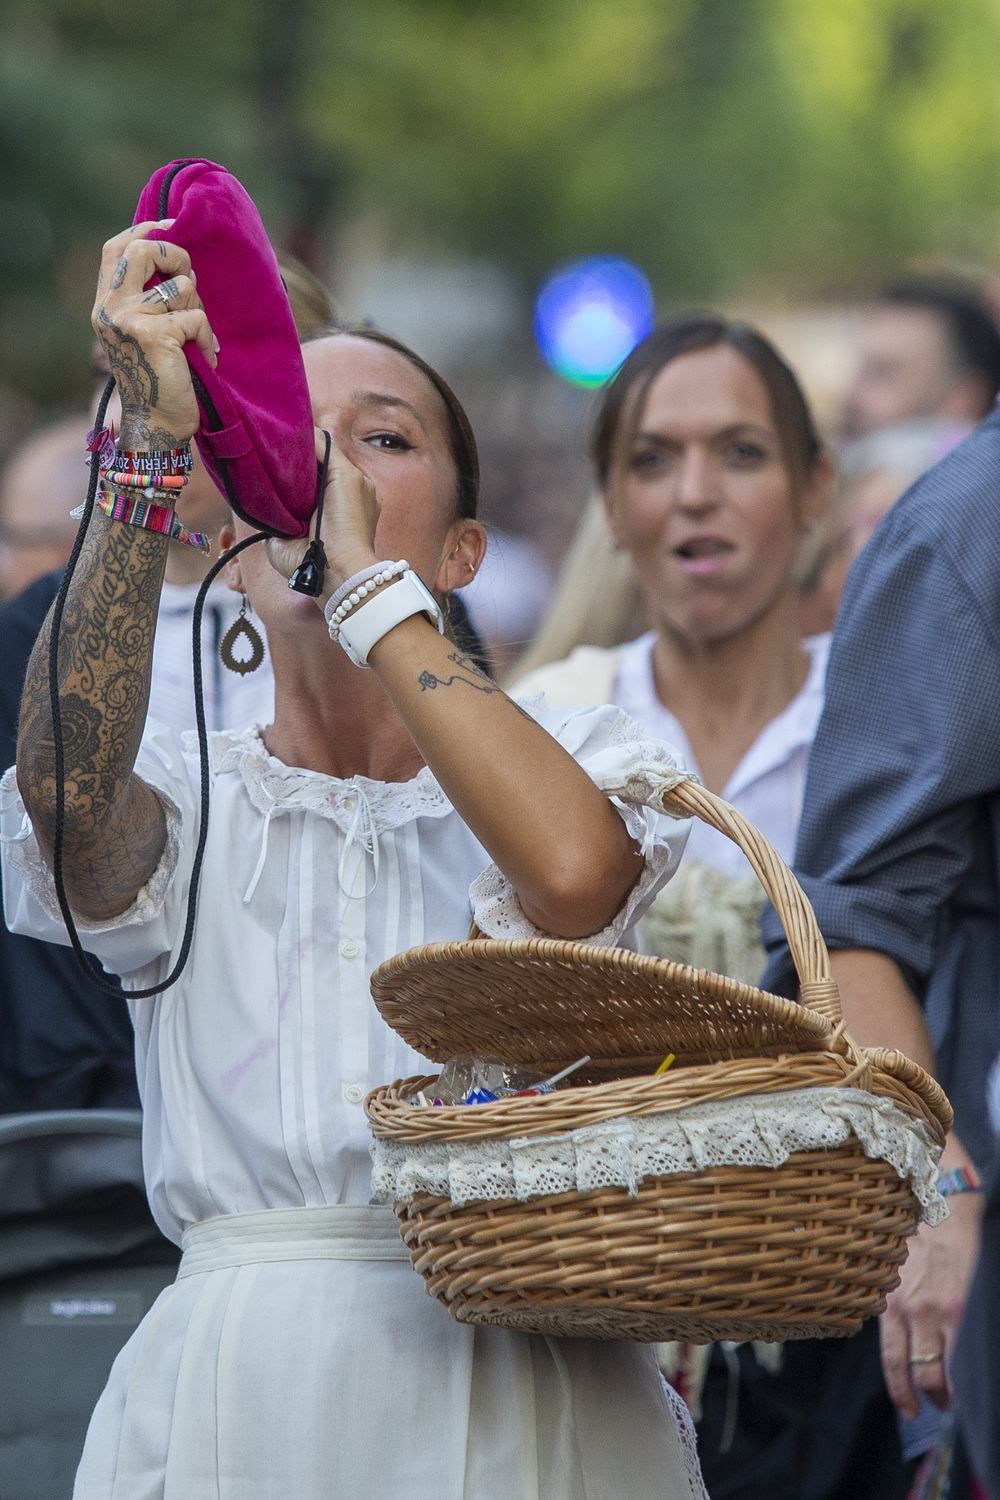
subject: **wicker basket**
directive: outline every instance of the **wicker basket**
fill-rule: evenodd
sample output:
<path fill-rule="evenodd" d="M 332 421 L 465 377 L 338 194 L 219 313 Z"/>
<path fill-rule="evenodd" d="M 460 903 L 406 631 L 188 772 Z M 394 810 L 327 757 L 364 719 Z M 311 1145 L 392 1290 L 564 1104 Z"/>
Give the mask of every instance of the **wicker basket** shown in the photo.
<path fill-rule="evenodd" d="M 530 1153 L 547 1141 L 612 1122 L 635 1129 L 719 1100 L 762 1102 L 792 1091 L 845 1090 L 849 1094 L 800 1093 L 799 1099 L 842 1098 L 909 1122 L 933 1157 L 951 1123 L 951 1109 L 936 1082 L 898 1052 L 860 1050 L 845 1031 L 826 947 L 802 888 L 765 839 L 730 806 L 693 781 L 682 781 L 646 798 L 675 816 L 697 815 L 742 847 L 783 921 L 801 984 L 803 1006 L 708 973 L 628 952 L 553 940 L 432 944 L 403 953 L 376 969 L 371 988 L 380 1013 L 411 1046 L 437 1062 L 472 1050 L 555 1068 L 588 1052 L 593 1060 L 572 1087 L 539 1097 L 430 1109 L 407 1102 L 431 1078 L 409 1079 L 372 1092 L 365 1104 L 374 1135 L 397 1150 L 492 1142 L 495 1149 Z M 846 1336 L 883 1309 L 922 1213 L 910 1179 L 851 1134 L 834 1148 L 794 1151 L 778 1166 L 727 1165 L 642 1178 L 637 1184 L 466 1202 L 438 1192 L 413 1192 L 394 1204 L 414 1266 L 433 1295 L 459 1320 L 563 1336 L 700 1341 Z M 668 1050 L 678 1059 L 669 1073 L 650 1076 Z"/>

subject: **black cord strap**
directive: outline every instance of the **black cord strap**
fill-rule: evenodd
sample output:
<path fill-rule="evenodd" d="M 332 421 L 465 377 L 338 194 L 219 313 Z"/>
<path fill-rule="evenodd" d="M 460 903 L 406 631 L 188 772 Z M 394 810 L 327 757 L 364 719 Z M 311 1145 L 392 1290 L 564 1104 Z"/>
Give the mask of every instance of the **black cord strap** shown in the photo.
<path fill-rule="evenodd" d="M 325 453 L 319 472 L 317 504 L 315 514 L 316 518 L 315 537 L 309 544 L 301 562 L 289 580 L 289 588 L 315 598 L 321 594 L 325 571 L 328 565 L 324 545 L 321 538 L 322 518 L 332 442 L 331 434 L 325 431 Z"/>
<path fill-rule="evenodd" d="M 92 455 L 91 474 L 83 516 L 53 609 L 50 633 L 48 666 L 50 707 L 53 728 L 56 805 L 53 850 L 53 875 L 57 898 L 75 956 L 84 973 L 103 991 L 120 999 L 123 990 L 109 982 L 104 971 L 96 966 L 83 948 L 65 890 L 63 867 L 65 830 L 65 751 L 63 738 L 58 665 L 58 650 L 65 604 L 93 511 L 99 475 L 99 453 Z M 127 999 L 143 999 L 162 993 L 177 981 L 187 962 L 193 938 L 200 878 L 207 838 L 209 817 L 210 771 L 203 691 L 201 632 L 204 604 L 211 584 L 230 559 L 252 545 L 267 538 L 265 531 L 243 539 L 220 557 L 204 577 L 195 602 L 192 625 L 194 692 L 200 763 L 200 806 L 199 833 L 191 875 L 184 933 L 177 960 L 168 977 L 155 986 L 125 991 Z M 102 427 L 115 382 L 111 378 L 103 392 L 95 420 L 95 431 Z"/>

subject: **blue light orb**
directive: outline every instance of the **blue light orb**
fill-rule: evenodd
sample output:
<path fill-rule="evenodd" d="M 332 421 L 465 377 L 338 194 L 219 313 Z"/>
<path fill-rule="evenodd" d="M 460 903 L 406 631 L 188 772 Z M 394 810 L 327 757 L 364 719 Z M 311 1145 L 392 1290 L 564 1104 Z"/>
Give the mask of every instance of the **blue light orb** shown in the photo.
<path fill-rule="evenodd" d="M 537 345 L 547 364 L 565 379 L 588 388 L 598 387 L 617 370 L 633 348 L 647 336 L 654 326 L 654 301 L 648 280 L 639 268 L 621 257 L 601 256 L 578 261 L 556 272 L 543 286 L 535 302 L 534 326 Z"/>

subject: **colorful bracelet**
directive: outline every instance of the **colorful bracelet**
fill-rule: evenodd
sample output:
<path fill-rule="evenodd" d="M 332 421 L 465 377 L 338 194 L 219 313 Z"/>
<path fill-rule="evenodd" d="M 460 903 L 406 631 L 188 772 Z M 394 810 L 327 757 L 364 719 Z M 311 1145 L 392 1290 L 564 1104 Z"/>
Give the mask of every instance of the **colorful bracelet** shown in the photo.
<path fill-rule="evenodd" d="M 982 1192 L 982 1183 L 975 1169 L 969 1166 L 961 1166 L 940 1174 L 937 1183 L 937 1190 L 944 1196 L 970 1192 Z"/>
<path fill-rule="evenodd" d="M 104 491 L 97 499 L 97 504 L 104 514 L 113 520 L 166 535 L 171 539 L 210 553 L 211 549 L 210 539 L 204 534 L 189 531 L 181 524 L 172 508 L 140 498 Z"/>
<path fill-rule="evenodd" d="M 105 484 L 116 488 L 123 487 L 141 489 L 155 489 L 178 490 L 183 489 L 188 482 L 188 476 L 184 474 L 148 474 L 107 469 L 102 469 L 99 475 Z"/>
<path fill-rule="evenodd" d="M 116 450 L 113 461 L 107 467 L 113 473 L 121 472 L 151 475 L 169 475 L 188 474 L 194 465 L 189 443 L 175 449 L 146 451 Z"/>

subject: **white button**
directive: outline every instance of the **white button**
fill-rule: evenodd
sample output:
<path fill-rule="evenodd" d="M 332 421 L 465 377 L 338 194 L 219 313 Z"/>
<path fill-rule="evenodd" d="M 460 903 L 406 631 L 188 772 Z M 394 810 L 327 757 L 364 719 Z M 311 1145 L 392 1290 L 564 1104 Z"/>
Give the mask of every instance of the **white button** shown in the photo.
<path fill-rule="evenodd" d="M 344 801 L 344 808 L 348 811 L 354 811 L 356 804 L 353 798 L 347 797 Z"/>
<path fill-rule="evenodd" d="M 356 940 L 352 938 L 344 938 L 339 945 L 340 955 L 347 960 L 352 960 L 358 957 L 361 953 L 361 944 Z"/>
<path fill-rule="evenodd" d="M 344 1086 L 343 1091 L 343 1097 L 349 1104 L 356 1105 L 361 1104 L 365 1096 L 365 1090 L 361 1084 L 356 1083 L 352 1083 Z"/>

